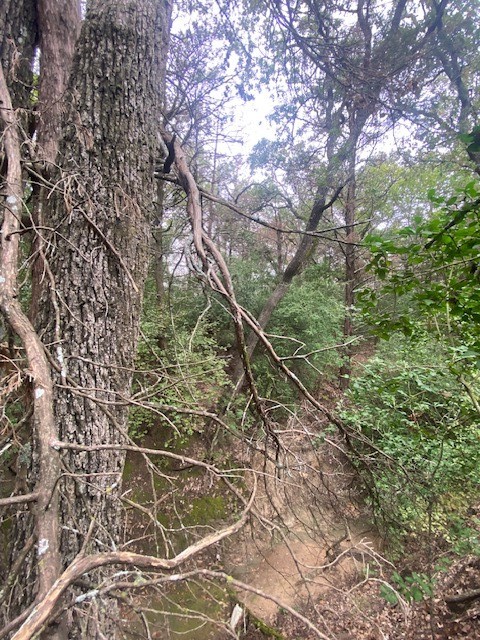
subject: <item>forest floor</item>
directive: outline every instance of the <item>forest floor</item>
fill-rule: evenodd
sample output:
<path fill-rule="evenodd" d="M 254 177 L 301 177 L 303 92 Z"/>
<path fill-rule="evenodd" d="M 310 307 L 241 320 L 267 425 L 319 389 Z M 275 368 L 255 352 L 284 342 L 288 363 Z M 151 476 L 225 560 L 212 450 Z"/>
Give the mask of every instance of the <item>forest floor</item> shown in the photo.
<path fill-rule="evenodd" d="M 318 436 L 324 431 L 325 421 L 317 412 L 306 412 L 299 418 L 293 416 L 283 430 L 281 456 L 270 450 L 270 461 L 260 452 L 253 453 L 249 446 L 224 440 L 216 454 L 218 460 L 229 458 L 234 466 L 253 469 L 259 478 L 254 517 L 239 533 L 204 553 L 194 564 L 227 573 L 256 591 L 226 589 L 215 584 L 196 581 L 189 585 L 177 586 L 143 602 L 142 606 L 148 605 L 152 638 L 182 638 L 186 640 L 225 640 L 233 635 L 226 630 L 234 605 L 241 605 L 247 615 L 237 628 L 238 637 L 247 640 L 274 638 L 286 640 L 309 640 L 320 636 L 287 611 L 290 606 L 310 621 L 330 640 L 441 640 L 480 639 L 480 607 L 478 601 L 470 606 L 453 611 L 446 606 L 445 595 L 479 588 L 480 559 L 475 557 L 456 559 L 444 553 L 441 546 L 430 548 L 418 537 L 405 542 L 404 555 L 397 554 L 395 566 L 390 559 L 391 554 L 372 522 L 355 474 L 344 454 L 341 440 L 332 436 L 324 440 Z M 154 535 L 148 520 L 132 512 L 127 531 L 128 538 L 137 540 L 133 547 L 145 552 L 171 555 L 191 542 L 191 531 L 209 532 L 227 520 L 238 507 L 234 498 L 224 487 L 202 471 L 166 465 L 164 477 L 153 476 L 136 455 L 128 459 L 126 483 L 131 486 L 134 500 L 159 503 L 157 518 L 173 536 L 175 548 L 168 548 L 165 537 Z M 432 596 L 414 604 L 401 597 L 396 605 L 389 604 L 380 593 L 382 585 L 392 584 L 391 575 L 395 569 L 405 577 L 415 571 L 425 575 L 442 555 L 453 564 L 436 577 Z M 193 457 L 205 455 L 201 438 L 193 438 L 184 453 Z M 160 446 L 150 434 L 143 446 Z M 330 388 L 329 401 L 334 402 L 338 392 Z M 254 482 L 246 481 L 242 489 L 251 490 Z"/>
<path fill-rule="evenodd" d="M 315 450 L 305 446 L 305 439 L 292 429 L 291 443 L 287 446 L 291 460 L 289 482 L 282 483 L 270 476 L 270 485 L 265 492 L 265 510 L 271 519 L 283 522 L 287 532 L 281 540 L 269 542 L 268 536 L 245 530 L 240 534 L 245 540 L 243 548 L 236 544 L 230 557 L 232 574 L 240 576 L 248 583 L 299 611 L 331 640 L 441 640 L 467 638 L 474 640 L 480 637 L 480 603 L 452 611 L 445 603 L 445 595 L 478 590 L 480 577 L 480 557 L 453 558 L 444 552 L 438 540 L 436 549 L 426 546 L 427 540 L 420 537 L 405 540 L 403 553 L 397 556 L 395 567 L 389 559 L 391 551 L 374 526 L 370 512 L 366 509 L 356 476 L 333 437 Z M 443 557 L 445 569 L 432 581 L 433 595 L 418 602 L 408 602 L 405 598 L 392 607 L 379 591 L 382 585 L 395 584 L 390 578 L 395 569 L 405 577 L 415 572 L 424 574 Z M 249 595 L 239 597 L 253 614 L 278 632 L 286 640 L 313 639 L 319 637 L 280 606 L 265 598 Z M 320 415 L 311 414 L 302 426 L 310 433 L 324 421 Z M 252 624 L 244 638 L 254 640 L 266 637 Z M 303 461 L 296 473 L 294 459 Z M 472 510 L 472 524 L 478 523 Z"/>

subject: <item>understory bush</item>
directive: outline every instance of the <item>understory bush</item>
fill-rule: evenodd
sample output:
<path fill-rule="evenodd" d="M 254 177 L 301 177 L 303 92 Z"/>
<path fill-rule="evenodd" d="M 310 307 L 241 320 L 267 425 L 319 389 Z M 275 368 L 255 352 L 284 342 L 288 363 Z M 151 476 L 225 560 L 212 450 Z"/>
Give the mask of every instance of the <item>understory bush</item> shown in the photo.
<path fill-rule="evenodd" d="M 342 419 L 362 437 L 366 436 L 373 448 L 360 439 L 358 445 L 364 456 L 360 464 L 366 483 L 375 483 L 371 498 L 374 507 L 391 533 L 421 530 L 441 535 L 452 543 L 469 547 L 471 551 L 479 550 L 480 546 L 475 534 L 463 525 L 463 516 L 480 488 L 479 414 L 472 399 L 472 384 L 468 392 L 449 366 L 450 354 L 439 342 L 426 337 L 416 342 L 399 335 L 380 345 L 376 356 L 363 366 L 361 373 L 353 379 L 350 390 L 341 410 Z"/>
<path fill-rule="evenodd" d="M 304 273 L 297 277 L 274 312 L 267 328 L 267 334 L 278 355 L 283 358 L 286 365 L 312 390 L 320 377 L 327 377 L 341 365 L 337 345 L 342 339 L 342 324 L 344 312 L 340 287 L 324 265 L 313 265 L 306 269 Z M 296 398 L 294 390 L 286 381 L 282 379 L 260 351 L 254 361 L 253 366 L 262 395 L 275 397 L 285 403 L 294 402 Z"/>
<path fill-rule="evenodd" d="M 274 311 L 266 330 L 269 339 L 280 357 L 284 358 L 285 364 L 312 389 L 320 376 L 327 376 L 341 364 L 336 346 L 342 339 L 343 306 L 341 287 L 332 275 L 327 265 L 320 264 L 309 267 L 293 281 L 285 296 Z M 171 327 L 163 330 L 168 340 L 176 341 L 183 331 L 186 336 L 199 329 L 198 318 L 201 318 L 198 343 L 207 340 L 211 351 L 223 356 L 235 354 L 236 349 L 235 336 L 232 320 L 223 297 L 210 293 L 208 298 L 197 280 L 188 279 L 173 286 L 170 298 L 171 314 L 175 319 L 175 334 Z M 272 273 L 268 272 L 257 258 L 243 260 L 233 259 L 229 265 L 238 303 L 257 317 L 277 283 Z M 289 383 L 279 375 L 259 346 L 253 359 L 252 367 L 260 394 L 287 404 L 297 401 L 296 394 Z M 156 317 L 151 318 L 151 332 L 158 331 L 158 311 Z"/>
<path fill-rule="evenodd" d="M 210 410 L 214 405 L 222 389 L 227 383 L 224 352 L 213 337 L 216 329 L 214 323 L 207 313 L 200 313 L 195 324 L 189 327 L 188 316 L 191 310 L 185 306 L 185 313 L 168 314 L 157 306 L 151 281 L 147 287 L 137 359 L 137 366 L 133 387 L 133 405 L 130 411 L 129 422 L 130 436 L 139 439 L 154 428 L 161 429 L 166 442 L 184 443 L 193 433 L 203 430 L 204 419 L 199 413 Z"/>

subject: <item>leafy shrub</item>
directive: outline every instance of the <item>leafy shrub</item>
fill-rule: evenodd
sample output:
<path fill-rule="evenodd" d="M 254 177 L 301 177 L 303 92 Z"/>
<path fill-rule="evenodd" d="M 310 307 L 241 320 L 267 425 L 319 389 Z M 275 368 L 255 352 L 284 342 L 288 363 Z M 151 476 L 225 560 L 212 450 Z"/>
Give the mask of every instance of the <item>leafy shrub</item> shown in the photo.
<path fill-rule="evenodd" d="M 166 441 L 174 440 L 178 443 L 185 441 L 195 432 L 203 429 L 203 418 L 183 412 L 193 408 L 199 410 L 208 410 L 217 398 L 219 391 L 228 382 L 224 370 L 225 360 L 218 345 L 212 336 L 216 329 L 206 314 L 201 314 L 195 325 L 189 329 L 189 322 L 179 313 L 177 318 L 158 309 L 151 291 L 147 290 L 142 327 L 142 334 L 138 349 L 137 370 L 134 380 L 134 398 L 138 404 L 131 409 L 129 423 L 131 436 L 141 439 L 151 428 L 158 427 L 164 429 Z"/>
<path fill-rule="evenodd" d="M 364 469 L 368 469 L 367 482 L 374 478 L 376 502 L 375 506 L 387 523 L 393 523 L 403 531 L 414 528 L 439 532 L 452 542 L 458 538 L 454 524 L 466 509 L 470 499 L 478 491 L 480 480 L 478 473 L 480 463 L 478 415 L 469 395 L 448 366 L 449 359 L 448 352 L 435 340 L 425 338 L 416 344 L 399 335 L 380 347 L 378 354 L 365 366 L 362 374 L 353 380 L 347 402 L 342 409 L 342 417 L 348 425 L 369 439 L 378 450 L 373 452 L 365 445 Z"/>
<path fill-rule="evenodd" d="M 410 575 L 403 577 L 396 570 L 392 576 L 392 580 L 395 584 L 395 590 L 383 583 L 380 588 L 380 594 L 389 604 L 396 605 L 398 602 L 398 593 L 408 602 L 419 602 L 433 595 L 433 584 L 431 578 L 425 574 L 421 574 L 414 572 Z"/>
<path fill-rule="evenodd" d="M 278 355 L 285 359 L 285 364 L 308 386 L 313 387 L 321 375 L 326 375 L 340 365 L 338 350 L 333 347 L 341 340 L 341 330 L 344 310 L 339 286 L 328 273 L 324 265 L 313 265 L 294 281 L 275 311 L 267 328 L 267 332 Z M 292 402 L 294 398 L 293 392 L 286 382 L 274 371 L 266 359 L 260 356 L 256 358 L 253 366 L 263 395 L 274 395 L 286 402 Z"/>

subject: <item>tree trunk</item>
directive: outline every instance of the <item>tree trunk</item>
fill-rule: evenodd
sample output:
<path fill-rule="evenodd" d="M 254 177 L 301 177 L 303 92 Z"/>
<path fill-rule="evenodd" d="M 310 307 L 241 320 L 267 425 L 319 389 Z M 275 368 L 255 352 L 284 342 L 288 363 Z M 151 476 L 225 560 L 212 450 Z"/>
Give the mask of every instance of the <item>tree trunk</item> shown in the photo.
<path fill-rule="evenodd" d="M 59 168 L 52 182 L 56 183 L 43 212 L 46 227 L 54 230 L 46 237 L 42 286 L 35 325 L 50 353 L 54 374 L 54 409 L 58 439 L 88 445 L 120 443 L 125 440 L 128 408 L 123 400 L 129 393 L 136 349 L 143 288 L 149 260 L 149 228 L 155 197 L 154 167 L 158 157 L 157 134 L 172 4 L 155 0 L 91 0 L 79 39 L 64 110 L 63 126 L 56 163 Z M 121 523 L 119 501 L 124 454 L 110 451 L 82 453 L 70 451 L 61 453 L 65 471 L 55 490 L 59 491 L 58 526 L 61 533 L 60 549 L 64 568 L 82 550 L 95 552 L 115 549 L 119 543 Z M 115 638 L 118 620 L 115 599 L 93 599 L 70 610 L 68 638 Z M 52 124 L 48 141 L 55 137 L 56 124 Z M 34 448 L 34 458 L 42 434 L 40 430 Z M 91 574 L 89 579 L 94 587 L 99 577 Z M 47 144 L 47 153 L 51 158 L 52 148 Z"/>
<path fill-rule="evenodd" d="M 19 108 L 27 108 L 30 100 L 33 74 L 32 68 L 35 46 L 38 39 L 36 0 L 3 0 L 0 4 L 0 59 L 14 109 Z"/>
<path fill-rule="evenodd" d="M 80 0 L 38 0 L 38 15 L 40 55 L 41 66 L 39 79 L 38 102 L 36 106 L 36 138 L 38 150 L 38 158 L 43 164 L 43 174 L 48 177 L 53 174 L 58 151 L 64 113 L 66 107 L 65 94 L 70 76 L 77 39 L 79 35 L 81 23 Z M 30 305 L 30 317 L 33 322 L 37 316 L 39 300 L 45 269 L 43 258 L 43 238 L 41 233 L 37 233 L 32 240 L 32 291 Z M 45 226 L 44 211 L 49 207 L 50 189 L 34 180 L 33 191 L 32 224 L 30 226 L 40 229 Z"/>
<path fill-rule="evenodd" d="M 294 277 L 302 271 L 316 244 L 315 236 L 303 235 L 294 255 L 282 274 L 281 279 L 273 291 L 262 309 L 257 321 L 260 328 L 265 329 L 273 313 L 287 292 Z M 329 187 L 321 190 L 312 209 L 306 231 L 313 231 L 317 228 L 323 214 L 329 205 L 326 204 Z M 232 376 L 237 391 L 242 387 L 245 379 L 242 359 L 239 353 L 234 360 L 232 367 Z M 260 338 L 255 332 L 251 332 L 246 341 L 246 349 L 248 358 L 252 357 Z"/>
<path fill-rule="evenodd" d="M 40 159 L 52 164 L 56 159 L 61 132 L 63 113 L 66 107 L 64 97 L 70 76 L 75 47 L 80 30 L 81 23 L 80 4 L 79 0 L 38 0 L 38 18 L 40 35 L 41 69 L 39 83 L 37 111 L 39 122 L 37 128 L 37 137 Z"/>
<path fill-rule="evenodd" d="M 356 235 L 355 231 L 356 205 L 356 183 L 355 176 L 356 154 L 353 150 L 350 165 L 350 174 L 352 177 L 347 189 L 345 208 L 345 243 L 344 247 L 345 265 L 345 283 L 344 294 L 345 310 L 343 334 L 345 346 L 343 349 L 343 363 L 340 369 L 339 376 L 339 384 L 341 389 L 344 390 L 348 389 L 351 372 L 351 348 L 348 343 L 353 334 L 353 327 L 352 316 L 355 299 L 356 271 Z"/>

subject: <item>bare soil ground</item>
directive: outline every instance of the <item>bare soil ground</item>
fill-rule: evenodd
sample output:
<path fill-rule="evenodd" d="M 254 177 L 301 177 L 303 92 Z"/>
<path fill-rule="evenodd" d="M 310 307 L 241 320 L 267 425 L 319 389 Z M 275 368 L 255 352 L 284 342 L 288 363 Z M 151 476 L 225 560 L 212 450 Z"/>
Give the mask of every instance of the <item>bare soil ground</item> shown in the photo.
<path fill-rule="evenodd" d="M 307 412 L 299 418 L 293 416 L 281 432 L 282 450 L 277 452 L 271 445 L 263 453 L 237 441 L 224 441 L 216 454 L 218 460 L 228 457 L 230 466 L 253 469 L 258 479 L 257 495 L 249 524 L 233 537 L 205 552 L 192 566 L 201 566 L 226 573 L 247 586 L 243 589 L 220 588 L 218 592 L 209 584 L 197 582 L 182 590 L 165 590 L 156 599 L 148 598 L 141 603 L 159 614 L 150 616 L 152 638 L 183 638 L 187 640 L 223 640 L 234 637 L 228 625 L 234 606 L 240 604 L 246 613 L 236 628 L 236 637 L 251 640 L 272 637 L 287 640 L 306 640 L 323 637 L 333 640 L 438 640 L 480 639 L 480 607 L 477 600 L 455 610 L 447 606 L 444 596 L 478 589 L 480 585 L 480 559 L 472 557 L 459 560 L 437 578 L 433 596 L 419 603 L 401 602 L 393 607 L 380 594 L 381 585 L 392 584 L 391 575 L 394 568 L 407 575 L 413 571 L 425 572 L 436 550 L 427 554 L 420 539 L 407 541 L 408 553 L 393 566 L 383 540 L 373 525 L 357 479 L 344 453 L 342 439 L 326 434 L 324 418 L 313 412 Z M 177 464 L 165 465 L 164 477 L 153 476 L 138 455 L 130 456 L 127 482 L 131 488 L 132 500 L 156 502 L 159 520 L 165 527 L 164 536 L 155 531 L 150 518 L 134 509 L 129 512 L 127 536 L 132 542 L 130 547 L 146 552 L 173 555 L 195 538 L 231 521 L 240 506 L 222 484 L 203 471 L 179 468 Z M 188 456 L 201 458 L 208 455 L 200 437 L 189 444 Z M 253 474 L 248 473 L 241 487 L 246 493 L 253 488 Z M 316 631 L 288 612 L 290 607 L 309 620 Z M 198 625 L 179 623 L 186 614 L 194 617 Z M 144 446 L 159 446 L 151 435 Z M 221 624 L 207 624 L 214 618 Z"/>

